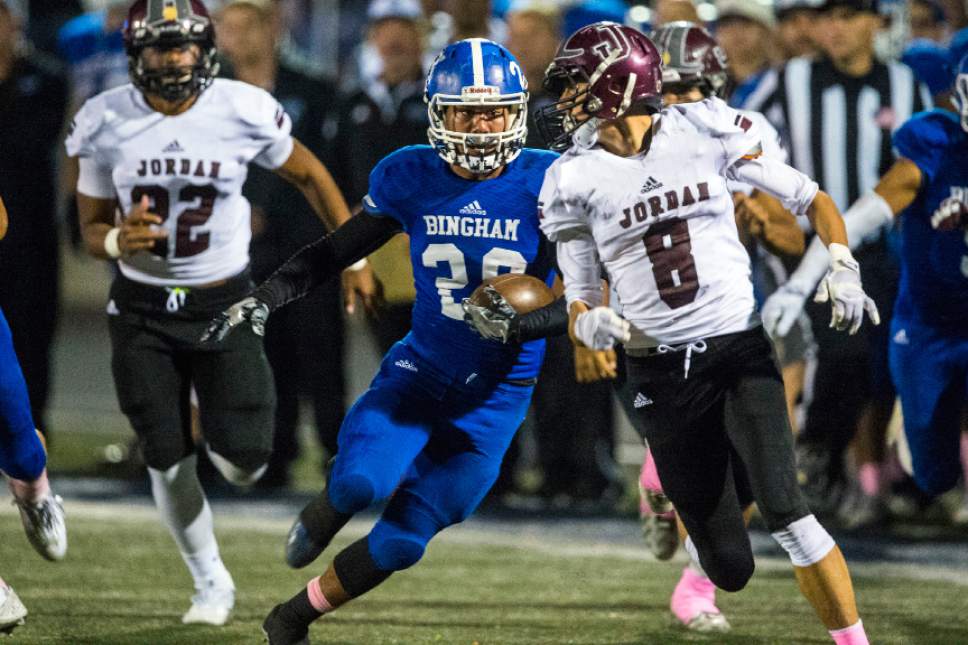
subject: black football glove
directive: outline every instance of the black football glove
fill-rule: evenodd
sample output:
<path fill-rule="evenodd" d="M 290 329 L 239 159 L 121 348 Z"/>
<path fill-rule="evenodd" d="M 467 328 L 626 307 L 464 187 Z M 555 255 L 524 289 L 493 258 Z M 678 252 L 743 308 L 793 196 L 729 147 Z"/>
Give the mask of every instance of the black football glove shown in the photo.
<path fill-rule="evenodd" d="M 462 306 L 465 322 L 481 336 L 486 339 L 498 340 L 503 343 L 515 342 L 517 338 L 518 327 L 520 319 L 518 314 L 498 291 L 492 285 L 485 285 L 483 291 L 490 303 L 489 307 L 475 305 L 467 298 L 462 299 Z"/>
<path fill-rule="evenodd" d="M 224 311 L 216 315 L 200 339 L 202 343 L 210 342 L 221 343 L 233 328 L 246 321 L 250 323 L 253 332 L 259 336 L 264 336 L 266 321 L 269 315 L 269 306 L 264 302 L 253 297 L 248 297 L 232 305 Z"/>

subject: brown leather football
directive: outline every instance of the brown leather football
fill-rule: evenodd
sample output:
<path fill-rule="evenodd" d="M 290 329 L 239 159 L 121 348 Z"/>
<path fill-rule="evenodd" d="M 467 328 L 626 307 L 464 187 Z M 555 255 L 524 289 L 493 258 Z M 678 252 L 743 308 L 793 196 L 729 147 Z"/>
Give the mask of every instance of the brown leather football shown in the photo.
<path fill-rule="evenodd" d="M 554 302 L 554 296 L 550 288 L 538 278 L 525 274 L 509 273 L 484 280 L 473 293 L 470 298 L 471 303 L 480 306 L 490 308 L 491 303 L 484 291 L 485 285 L 491 285 L 499 292 L 513 309 L 519 314 L 525 314 Z"/>

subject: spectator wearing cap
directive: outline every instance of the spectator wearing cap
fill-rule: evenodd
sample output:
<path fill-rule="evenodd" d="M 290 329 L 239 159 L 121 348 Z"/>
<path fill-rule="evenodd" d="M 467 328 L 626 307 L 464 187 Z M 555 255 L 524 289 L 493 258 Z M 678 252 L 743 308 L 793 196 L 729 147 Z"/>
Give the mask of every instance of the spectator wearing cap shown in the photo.
<path fill-rule="evenodd" d="M 873 187 L 894 161 L 890 135 L 914 113 L 932 105 L 928 89 L 918 84 L 910 68 L 900 63 L 876 61 L 873 40 L 881 21 L 873 0 L 827 0 L 818 8 L 817 39 L 823 53 L 819 59 L 795 58 L 768 74 L 743 107 L 764 113 L 783 136 L 794 166 L 816 180 L 842 212 Z M 887 365 L 888 331 L 898 280 L 898 267 L 888 247 L 887 234 L 858 249 L 855 257 L 863 268 L 865 289 L 880 309 L 882 322 L 880 326 L 866 326 L 854 337 L 829 328 L 829 309 L 811 302 L 807 306 L 818 350 L 812 397 L 798 442 L 798 459 L 811 507 L 821 512 L 835 510 L 846 484 L 843 463 L 846 448 L 856 434 L 860 487 L 841 510 L 850 524 L 858 525 L 877 520 L 882 510 L 878 497 L 880 486 L 879 464 L 884 454 L 884 434 L 896 398 Z"/>
<path fill-rule="evenodd" d="M 367 190 L 370 171 L 384 156 L 404 146 L 427 143 L 428 118 L 423 98 L 424 79 L 423 56 L 423 12 L 416 0 L 375 0 L 368 6 L 366 39 L 363 72 L 355 84 L 348 85 L 336 102 L 335 111 L 325 130 L 334 155 L 334 177 L 351 207 L 359 204 Z M 369 257 L 373 270 L 383 284 L 386 303 L 378 318 L 369 322 L 382 354 L 409 331 L 411 307 L 415 296 L 407 236 L 400 234 Z"/>
<path fill-rule="evenodd" d="M 814 57 L 820 52 L 815 38 L 818 0 L 777 0 L 775 7 L 777 41 L 782 52 L 782 57 L 784 61 L 797 57 Z"/>
<path fill-rule="evenodd" d="M 12 331 L 14 346 L 26 379 L 33 417 L 39 428 L 46 433 L 46 409 L 51 378 L 50 356 L 58 315 L 59 273 L 54 164 L 67 106 L 67 83 L 52 58 L 27 50 L 21 46 L 20 22 L 4 0 L 0 0 L 0 141 L 4 142 L 0 163 L 0 191 L 9 215 L 9 231 L 0 244 L 0 273 L 5 279 L 0 282 L 0 303 Z"/>
<path fill-rule="evenodd" d="M 716 5 L 718 17 L 716 23 L 715 34 L 730 63 L 730 80 L 734 88 L 729 102 L 734 105 L 741 105 L 758 84 L 760 79 L 771 63 L 771 56 L 775 19 L 772 11 L 757 0 L 719 0 Z"/>
<path fill-rule="evenodd" d="M 698 24 L 702 23 L 695 5 L 691 0 L 656 0 L 653 22 L 653 26 L 657 28 L 667 23 L 682 21 L 691 22 Z"/>
<path fill-rule="evenodd" d="M 265 350 L 274 374 L 277 399 L 273 450 L 266 472 L 257 485 L 267 488 L 285 487 L 289 482 L 290 465 L 299 455 L 298 433 L 300 401 L 306 399 L 313 409 L 316 434 L 329 455 L 336 452 L 336 437 L 344 415 L 343 322 L 338 281 L 333 280 L 278 313 L 266 328 Z M 273 0 L 228 0 L 216 15 L 216 27 L 220 53 L 225 59 L 225 74 L 269 91 L 280 102 L 292 120 L 293 135 L 332 168 L 322 131 L 336 87 L 309 75 L 280 55 L 281 22 Z M 324 234 L 326 230 L 300 192 L 274 173 L 252 165 L 243 192 L 253 207 L 253 238 L 251 246 L 251 266 L 255 280 L 261 281 L 299 249 Z"/>
<path fill-rule="evenodd" d="M 939 44 L 945 41 L 947 34 L 947 25 L 944 11 L 940 4 L 931 0 L 911 0 L 909 4 L 909 16 L 910 38 L 914 40 L 923 39 Z"/>

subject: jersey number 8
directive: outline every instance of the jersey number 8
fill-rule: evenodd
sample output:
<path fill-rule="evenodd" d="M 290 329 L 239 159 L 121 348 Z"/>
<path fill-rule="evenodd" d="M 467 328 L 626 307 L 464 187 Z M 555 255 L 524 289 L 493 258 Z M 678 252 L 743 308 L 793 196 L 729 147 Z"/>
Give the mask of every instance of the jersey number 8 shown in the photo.
<path fill-rule="evenodd" d="M 456 320 L 463 320 L 464 313 L 460 302 L 454 300 L 453 291 L 465 288 L 469 283 L 464 255 L 454 243 L 438 244 L 429 244 L 421 256 L 423 267 L 436 268 L 439 263 L 446 262 L 450 268 L 450 276 L 438 276 L 435 282 L 441 302 L 442 314 Z M 524 273 L 528 262 L 518 251 L 494 247 L 482 258 L 482 280 L 498 276 L 501 267 L 508 268 L 510 273 Z"/>

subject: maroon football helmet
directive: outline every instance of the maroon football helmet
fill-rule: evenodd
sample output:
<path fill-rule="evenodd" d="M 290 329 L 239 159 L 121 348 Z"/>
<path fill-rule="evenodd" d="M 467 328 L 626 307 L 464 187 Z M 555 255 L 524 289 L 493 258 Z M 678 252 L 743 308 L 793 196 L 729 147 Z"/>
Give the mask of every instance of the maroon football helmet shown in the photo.
<path fill-rule="evenodd" d="M 122 32 L 129 63 L 129 71 L 133 84 L 144 93 L 155 95 L 169 101 L 184 101 L 208 87 L 218 72 L 219 66 L 216 55 L 214 26 L 207 10 L 201 0 L 136 0 L 129 10 Z M 184 47 L 190 44 L 197 44 L 200 50 L 199 60 L 190 67 L 165 67 L 150 69 L 145 67 L 142 53 L 146 47 L 155 47 L 163 50 Z"/>
<path fill-rule="evenodd" d="M 565 40 L 545 74 L 544 89 L 559 98 L 558 102 L 538 110 L 535 117 L 539 132 L 551 149 L 561 150 L 569 147 L 572 134 L 589 119 L 613 120 L 627 114 L 632 107 L 647 113 L 657 112 L 662 107 L 660 54 L 649 38 L 634 28 L 611 22 L 598 22 L 579 29 Z M 570 87 L 574 92 L 564 99 L 560 98 Z M 572 114 L 576 107 L 582 107 L 582 115 Z"/>
<path fill-rule="evenodd" d="M 699 87 L 705 97 L 714 96 L 725 98 L 728 84 L 727 59 L 725 52 L 718 43 L 703 27 L 687 21 L 678 21 L 665 24 L 649 35 L 662 54 L 663 70 L 663 81 L 668 92 L 673 85 L 684 88 L 694 86 Z"/>

